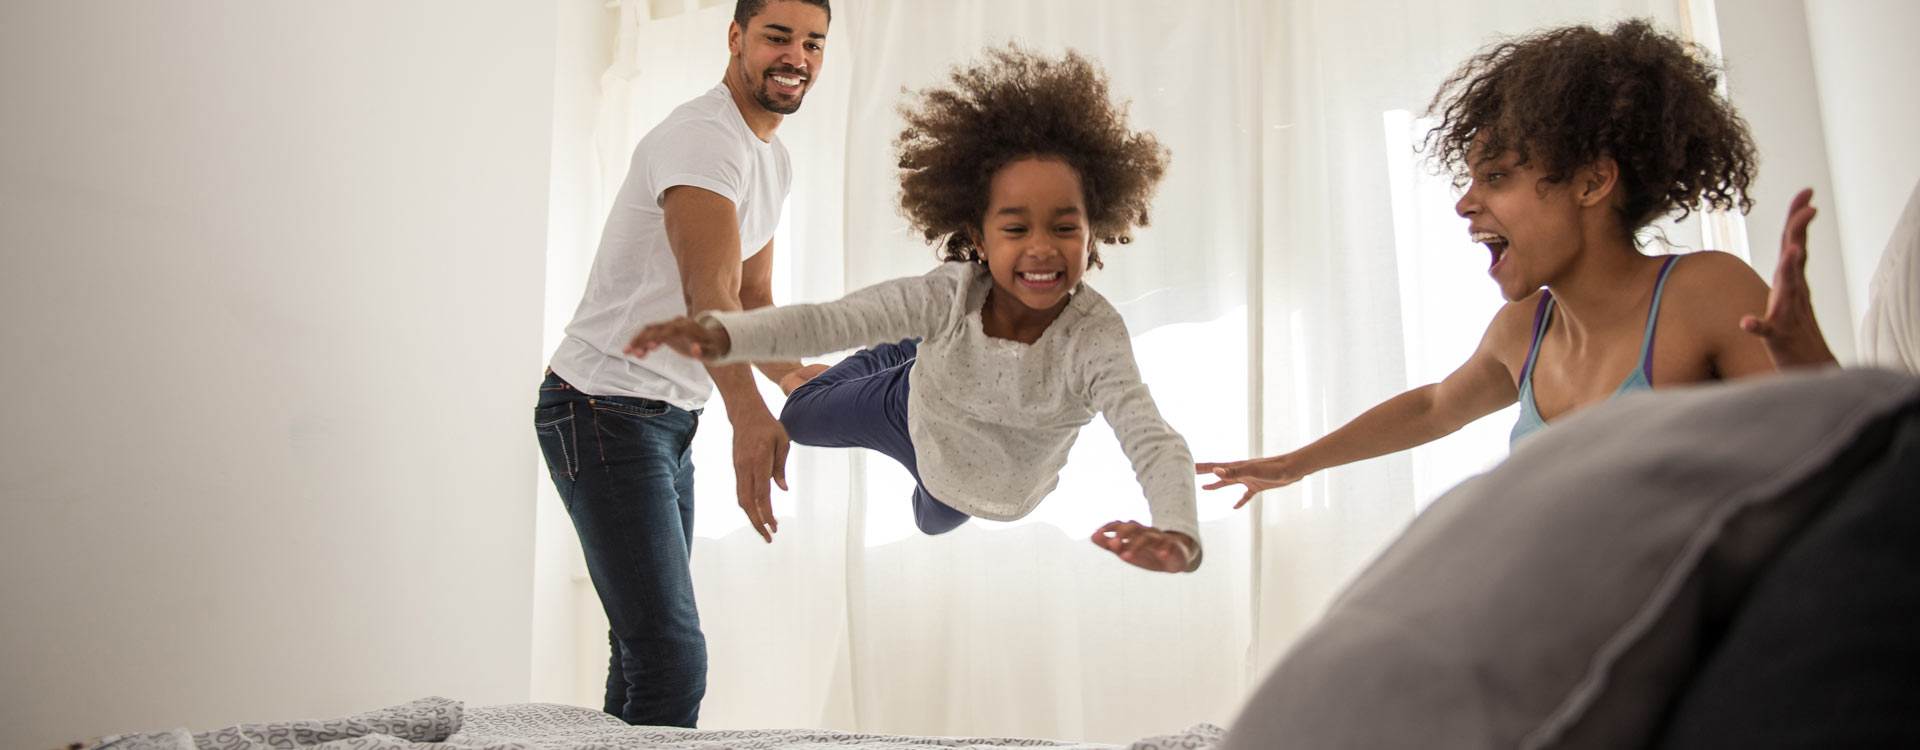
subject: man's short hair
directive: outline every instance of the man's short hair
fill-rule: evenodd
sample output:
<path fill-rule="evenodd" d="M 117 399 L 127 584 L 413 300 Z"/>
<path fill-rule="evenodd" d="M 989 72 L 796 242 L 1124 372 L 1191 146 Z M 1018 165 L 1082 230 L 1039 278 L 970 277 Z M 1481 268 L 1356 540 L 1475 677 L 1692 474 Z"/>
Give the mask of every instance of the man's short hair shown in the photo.
<path fill-rule="evenodd" d="M 736 5 L 733 17 L 733 21 L 743 29 L 747 27 L 751 19 L 761 13 L 769 2 L 776 1 L 789 1 L 802 2 L 820 7 L 827 13 L 829 23 L 831 19 L 831 10 L 829 0 L 736 0 Z"/>

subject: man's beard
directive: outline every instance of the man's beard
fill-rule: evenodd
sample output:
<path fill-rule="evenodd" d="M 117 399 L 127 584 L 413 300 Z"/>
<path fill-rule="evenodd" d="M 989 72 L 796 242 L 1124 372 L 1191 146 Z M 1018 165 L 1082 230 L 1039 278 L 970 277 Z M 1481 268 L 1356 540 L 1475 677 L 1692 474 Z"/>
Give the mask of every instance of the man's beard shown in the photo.
<path fill-rule="evenodd" d="M 753 90 L 752 95 L 756 103 L 767 111 L 782 115 L 789 115 L 798 111 L 808 90 L 809 79 L 804 80 L 799 91 L 789 103 L 783 103 L 775 98 L 770 90 L 772 83 L 770 77 L 776 73 L 786 75 L 798 75 L 794 72 L 786 70 L 777 71 L 769 70 L 762 73 L 759 86 Z"/>

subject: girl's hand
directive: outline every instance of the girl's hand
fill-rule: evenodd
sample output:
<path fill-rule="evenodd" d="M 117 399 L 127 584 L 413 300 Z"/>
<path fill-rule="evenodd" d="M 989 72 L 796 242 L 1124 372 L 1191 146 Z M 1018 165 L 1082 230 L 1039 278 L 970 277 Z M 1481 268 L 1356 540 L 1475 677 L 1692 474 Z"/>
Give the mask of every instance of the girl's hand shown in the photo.
<path fill-rule="evenodd" d="M 626 355 L 642 357 L 664 345 L 683 355 L 705 361 L 710 361 L 725 355 L 730 349 L 730 337 L 722 326 L 707 326 L 687 317 L 680 317 L 671 320 L 650 324 L 634 335 L 625 350 Z"/>
<path fill-rule="evenodd" d="M 1190 571 L 1197 561 L 1198 549 L 1193 540 L 1183 533 L 1162 531 L 1130 520 L 1110 522 L 1094 532 L 1091 539 L 1094 544 L 1113 553 L 1124 561 L 1147 570 L 1172 573 Z"/>
<path fill-rule="evenodd" d="M 1295 483 L 1314 470 L 1295 458 L 1294 452 L 1272 457 L 1232 462 L 1212 463 L 1196 463 L 1196 474 L 1212 474 L 1219 480 L 1202 487 L 1208 490 L 1219 489 L 1235 484 L 1243 485 L 1246 489 L 1244 495 L 1233 507 L 1237 509 L 1247 504 L 1259 492 Z"/>
<path fill-rule="evenodd" d="M 1810 205 L 1812 192 L 1810 188 L 1798 192 L 1790 206 L 1775 273 L 1764 317 L 1747 315 L 1739 322 L 1743 329 L 1761 338 L 1776 369 L 1807 365 L 1822 365 L 1836 362 L 1815 319 L 1810 292 L 1805 276 L 1807 227 L 1818 210 Z"/>

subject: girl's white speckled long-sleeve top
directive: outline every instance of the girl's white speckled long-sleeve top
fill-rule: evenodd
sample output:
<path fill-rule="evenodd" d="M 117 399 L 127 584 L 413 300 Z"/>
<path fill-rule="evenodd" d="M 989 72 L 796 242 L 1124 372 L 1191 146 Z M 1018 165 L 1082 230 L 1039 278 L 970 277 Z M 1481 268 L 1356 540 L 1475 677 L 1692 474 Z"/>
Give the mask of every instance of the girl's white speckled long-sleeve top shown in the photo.
<path fill-rule="evenodd" d="M 950 261 L 923 276 L 884 281 L 832 302 L 701 314 L 725 327 L 732 345 L 723 362 L 787 360 L 918 337 L 917 361 L 909 375 L 908 423 L 922 481 L 932 496 L 971 516 L 1007 521 L 1025 516 L 1054 488 L 1079 429 L 1101 413 L 1113 428 L 1147 498 L 1153 527 L 1199 539 L 1191 454 L 1184 438 L 1164 421 L 1137 370 L 1124 320 L 1106 300 L 1083 282 L 1061 314 L 1032 345 L 991 337 L 983 332 L 981 312 L 993 280 L 984 265 Z"/>

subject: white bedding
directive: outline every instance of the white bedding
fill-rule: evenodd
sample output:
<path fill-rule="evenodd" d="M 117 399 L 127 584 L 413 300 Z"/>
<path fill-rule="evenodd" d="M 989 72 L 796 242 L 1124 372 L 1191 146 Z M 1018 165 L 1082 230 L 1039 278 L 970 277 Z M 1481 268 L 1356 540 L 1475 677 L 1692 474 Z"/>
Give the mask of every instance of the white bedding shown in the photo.
<path fill-rule="evenodd" d="M 1870 282 L 1867 309 L 1862 320 L 1859 344 L 1861 364 L 1920 374 L 1920 185 L 1916 185 L 1884 251 Z"/>
<path fill-rule="evenodd" d="M 1045 747 L 1073 750 L 1112 750 L 1123 746 L 1012 738 L 948 738 L 846 733 L 812 729 L 700 730 L 626 725 L 616 718 L 592 709 L 550 704 L 518 704 L 467 709 L 458 701 L 432 697 L 354 716 L 335 719 L 251 724 L 198 733 L 183 729 L 108 737 L 92 744 L 90 750 L 286 750 L 601 750 L 643 748 L 673 748 L 678 750 L 864 748 L 908 750 L 919 748 L 990 748 Z M 1141 739 L 1125 747 L 1131 750 L 1205 749 L 1216 746 L 1225 733 L 1219 726 L 1199 724 L 1177 733 Z"/>

